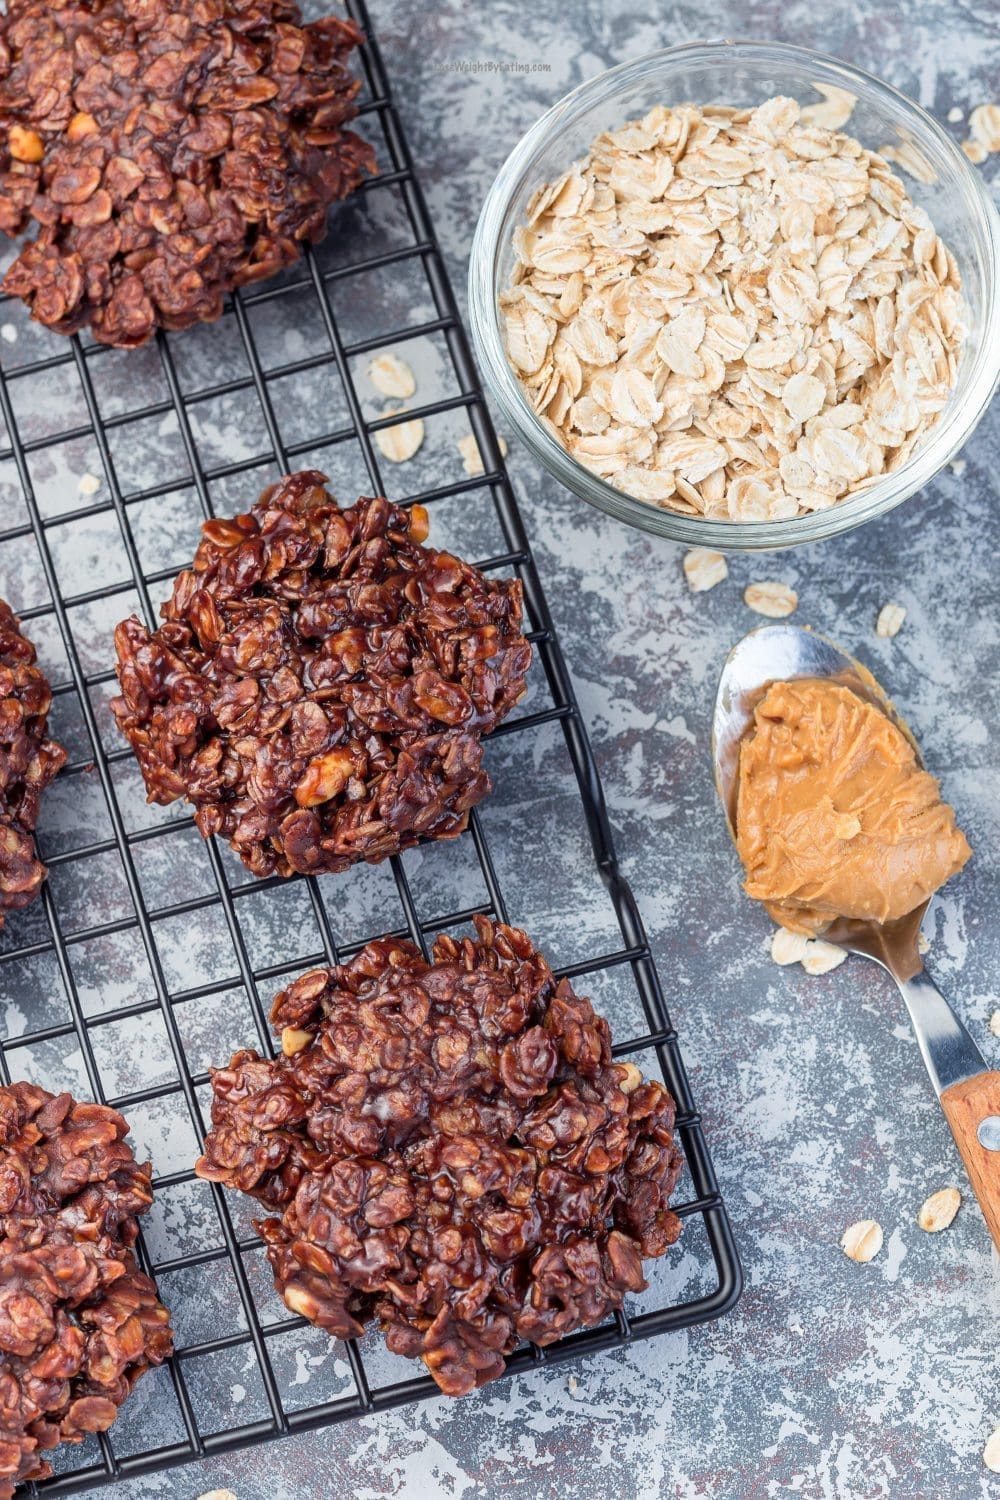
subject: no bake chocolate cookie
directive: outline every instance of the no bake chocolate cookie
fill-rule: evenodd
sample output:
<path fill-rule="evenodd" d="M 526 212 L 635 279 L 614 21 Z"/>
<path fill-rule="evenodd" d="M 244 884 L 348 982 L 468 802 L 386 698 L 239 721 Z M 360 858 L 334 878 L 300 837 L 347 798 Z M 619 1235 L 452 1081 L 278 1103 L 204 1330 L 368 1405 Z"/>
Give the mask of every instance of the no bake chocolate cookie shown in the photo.
<path fill-rule="evenodd" d="M 303 243 L 323 238 L 329 205 L 351 193 L 375 164 L 371 147 L 343 126 L 354 114 L 358 85 L 345 63 L 362 36 L 351 21 L 330 17 L 303 25 L 298 4 L 283 0 L 10 0 L 0 18 L 0 229 L 17 236 L 34 220 L 40 227 L 5 275 L 4 290 L 25 300 L 36 320 L 63 334 L 90 327 L 96 340 L 124 348 L 144 343 L 158 327 L 177 330 L 219 316 L 225 291 L 272 275 L 299 257 Z"/>
<path fill-rule="evenodd" d="M 499 1374 L 519 1340 L 548 1344 L 577 1328 L 599 1322 L 645 1284 L 641 1260 L 662 1255 L 681 1230 L 668 1202 L 682 1163 L 673 1138 L 674 1102 L 660 1083 L 642 1080 L 635 1065 L 613 1063 L 608 1024 L 564 981 L 558 982 L 523 932 L 478 918 L 476 939 L 438 938 L 429 964 L 409 942 L 387 939 L 370 943 L 348 964 L 304 975 L 277 997 L 271 1014 L 284 1050 L 274 1061 L 245 1049 L 212 1075 L 212 1127 L 197 1173 L 250 1194 L 275 1214 L 257 1224 L 285 1304 L 338 1337 L 358 1336 L 377 1318 L 394 1353 L 422 1358 L 443 1392 L 459 1396 Z"/>
<path fill-rule="evenodd" d="M 26 1082 L 0 1088 L 0 1500 L 10 1500 L 16 1484 L 52 1473 L 43 1452 L 109 1428 L 138 1377 L 172 1352 L 169 1318 L 152 1281 L 139 1270 L 134 1251 L 139 1217 L 151 1204 L 149 1167 L 138 1165 L 125 1139 L 129 1126 L 120 1114 L 102 1105 L 74 1102 L 68 1093 L 55 1096 Z"/>
<path fill-rule="evenodd" d="M 65 749 L 47 736 L 47 719 L 52 693 L 44 675 L 37 665 L 35 649 L 21 632 L 19 622 L 8 605 L 0 599 L 0 929 L 8 911 L 26 907 L 36 896 L 47 871 L 37 856 L 34 834 L 42 792 L 66 761 Z"/>
<path fill-rule="evenodd" d="M 521 633 L 521 588 L 515 579 L 492 580 L 450 554 L 425 546 L 427 511 L 371 497 L 343 510 L 325 489 L 323 474 L 305 470 L 266 490 L 247 515 L 206 522 L 192 568 L 178 576 L 160 627 L 151 633 L 134 617 L 117 626 L 115 637 L 122 694 L 111 703 L 118 723 L 136 752 L 151 802 L 188 798 L 202 836 L 223 835 L 255 875 L 341 871 L 360 859 L 375 863 L 423 839 L 456 836 L 466 825 L 468 810 L 490 790 L 480 741 L 523 695 L 531 650 Z"/>

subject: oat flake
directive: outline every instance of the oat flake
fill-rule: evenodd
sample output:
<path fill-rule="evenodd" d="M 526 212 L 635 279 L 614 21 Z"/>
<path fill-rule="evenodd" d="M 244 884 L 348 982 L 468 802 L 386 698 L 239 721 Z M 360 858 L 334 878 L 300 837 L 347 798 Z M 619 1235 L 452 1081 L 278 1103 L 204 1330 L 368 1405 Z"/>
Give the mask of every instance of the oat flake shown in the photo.
<path fill-rule="evenodd" d="M 458 440 L 457 447 L 463 459 L 463 466 L 467 475 L 474 477 L 481 475 L 485 472 L 485 468 L 475 435 L 470 432 Z M 498 434 L 497 441 L 502 459 L 506 457 L 508 450 L 508 446 L 504 438 Z"/>
<path fill-rule="evenodd" d="M 917 1216 L 917 1222 L 920 1228 L 930 1233 L 937 1233 L 948 1227 L 955 1218 L 961 1203 L 961 1192 L 956 1188 L 952 1187 L 940 1190 L 930 1195 L 924 1202 Z"/>
<path fill-rule="evenodd" d="M 798 596 L 794 589 L 775 580 L 749 584 L 744 591 L 744 601 L 753 611 L 771 618 L 784 618 L 794 612 L 798 604 Z"/>
<path fill-rule="evenodd" d="M 980 105 L 973 109 L 969 117 L 970 135 L 977 142 L 989 153 L 1000 152 L 1000 104 L 991 103 Z"/>
<path fill-rule="evenodd" d="M 378 429 L 373 435 L 376 445 L 385 458 L 393 462 L 403 462 L 413 457 L 423 443 L 424 437 L 424 425 L 422 419 L 416 418 L 382 429 Z M 385 415 L 403 414 L 401 408 L 399 413 L 393 412 Z"/>
<path fill-rule="evenodd" d="M 876 624 L 876 635 L 885 638 L 892 638 L 898 634 L 904 622 L 907 612 L 905 607 L 893 602 L 888 602 L 882 607 L 879 613 Z"/>
<path fill-rule="evenodd" d="M 846 1229 L 841 1239 L 841 1248 L 848 1257 L 858 1263 L 869 1263 L 881 1250 L 883 1242 L 883 1230 L 876 1220 L 868 1219 L 854 1223 Z"/>
<path fill-rule="evenodd" d="M 407 399 L 413 396 L 416 390 L 416 381 L 412 368 L 402 359 L 391 353 L 383 353 L 373 360 L 368 367 L 368 376 L 372 384 L 379 393 L 385 396 L 400 399 Z"/>
<path fill-rule="evenodd" d="M 839 967 L 847 958 L 847 951 L 839 946 L 820 940 L 810 940 L 800 961 L 805 972 L 814 977 L 824 975 Z"/>
<path fill-rule="evenodd" d="M 696 548 L 687 552 L 683 560 L 683 568 L 689 588 L 694 593 L 707 591 L 726 579 L 729 572 L 725 557 L 719 552 L 704 548 Z"/>
<path fill-rule="evenodd" d="M 988 1439 L 984 1447 L 982 1456 L 984 1465 L 992 1472 L 1000 1474 L 1000 1427 L 998 1427 Z"/>
<path fill-rule="evenodd" d="M 770 946 L 770 954 L 772 961 L 781 966 L 787 966 L 801 961 L 805 954 L 809 940 L 806 935 L 793 932 L 783 927 L 778 927 L 772 935 Z"/>

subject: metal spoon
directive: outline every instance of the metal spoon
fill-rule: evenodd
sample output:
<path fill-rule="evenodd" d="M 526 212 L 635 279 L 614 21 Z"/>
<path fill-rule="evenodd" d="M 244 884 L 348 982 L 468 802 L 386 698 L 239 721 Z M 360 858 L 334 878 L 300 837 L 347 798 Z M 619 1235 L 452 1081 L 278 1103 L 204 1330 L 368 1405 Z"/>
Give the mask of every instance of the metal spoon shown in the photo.
<path fill-rule="evenodd" d="M 919 929 L 929 902 L 925 902 L 904 918 L 888 924 L 840 919 L 823 935 L 824 939 L 878 963 L 895 981 L 907 1007 L 920 1050 L 995 1243 L 1000 1250 L 1000 1072 L 990 1070 L 969 1033 L 926 972 L 918 948 Z M 800 627 L 781 622 L 751 631 L 731 650 L 720 680 L 713 717 L 712 748 L 717 788 L 733 837 L 735 833 L 740 743 L 752 724 L 755 706 L 771 681 L 805 677 L 837 679 L 888 714 L 913 745 L 919 764 L 924 765 L 912 733 L 870 672 L 828 639 Z"/>

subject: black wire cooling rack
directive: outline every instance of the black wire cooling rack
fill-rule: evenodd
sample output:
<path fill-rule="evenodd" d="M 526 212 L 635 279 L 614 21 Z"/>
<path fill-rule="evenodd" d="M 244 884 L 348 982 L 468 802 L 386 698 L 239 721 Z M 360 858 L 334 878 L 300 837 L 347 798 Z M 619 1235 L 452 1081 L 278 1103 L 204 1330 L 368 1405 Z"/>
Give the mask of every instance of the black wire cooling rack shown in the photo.
<path fill-rule="evenodd" d="M 602 985 L 631 991 L 635 1024 L 618 1023 L 615 1050 L 659 1070 L 678 1103 L 678 1132 L 686 1157 L 682 1277 L 656 1262 L 651 1291 L 613 1319 L 542 1351 L 524 1346 L 508 1361 L 512 1373 L 709 1320 L 732 1307 L 742 1287 L 737 1253 L 636 903 L 618 867 L 597 772 L 364 5 L 351 0 L 350 9 L 366 33 L 361 121 L 382 155 L 380 174 L 361 190 L 370 204 L 390 194 L 405 232 L 355 244 L 339 219 L 326 246 L 277 281 L 236 297 L 215 329 L 159 339 L 152 351 L 126 355 L 1 321 L 22 311 L 13 303 L 0 308 L 0 411 L 7 430 L 0 457 L 5 512 L 24 517 L 0 532 L 0 585 L 55 670 L 54 731 L 71 742 L 70 762 L 47 797 L 60 799 L 61 815 L 39 838 L 51 877 L 34 909 L 10 916 L 0 947 L 1 1075 L 78 1088 L 127 1112 L 142 1151 L 152 1138 L 159 1228 L 144 1227 L 142 1255 L 173 1311 L 179 1347 L 166 1369 L 144 1376 L 112 1432 L 55 1454 L 56 1475 L 31 1491 L 62 1495 L 437 1394 L 419 1366 L 386 1355 L 377 1336 L 339 1346 L 276 1303 L 248 1206 L 194 1177 L 190 1164 L 203 1136 L 208 1066 L 245 1042 L 274 1051 L 266 1014 L 274 991 L 299 971 L 346 957 L 390 926 L 427 949 L 437 931 L 463 925 L 477 911 L 529 925 L 509 848 L 521 838 L 516 804 L 492 831 L 487 802 L 446 858 L 459 867 L 452 910 L 435 910 L 417 884 L 434 876 L 405 857 L 391 862 L 392 905 L 358 897 L 376 930 L 340 931 L 338 880 L 255 881 L 216 843 L 201 846 L 183 809 L 140 811 L 132 759 L 109 725 L 111 624 L 135 607 L 151 622 L 182 557 L 156 567 L 156 521 L 185 494 L 200 517 L 244 508 L 268 479 L 357 445 L 368 490 L 410 500 L 467 517 L 487 512 L 502 541 L 478 566 L 516 572 L 523 583 L 539 681 L 525 711 L 490 738 L 508 757 L 496 791 L 531 776 L 532 736 L 548 735 L 566 756 L 572 803 L 610 903 L 616 940 L 591 957 L 554 955 L 558 968 L 601 1002 Z M 403 340 L 438 344 L 455 391 L 411 410 L 429 425 L 441 416 L 466 417 L 486 470 L 400 496 L 408 470 L 381 471 L 375 434 L 394 421 L 359 393 L 358 363 Z M 376 297 L 379 275 L 401 284 L 419 274 L 429 317 L 358 338 L 350 309 Z M 120 471 L 123 441 L 161 450 L 168 430 L 182 458 L 180 475 L 132 487 Z M 294 392 L 310 381 L 343 388 L 342 420 L 304 430 Z M 185 985 L 181 953 L 189 943 L 226 948 L 221 967 Z M 243 913 L 293 899 L 263 955 Z M 67 464 L 89 451 L 100 473 L 67 503 Z M 206 382 L 194 356 L 200 348 L 235 371 L 230 380 Z M 74 524 L 109 541 L 72 565 Z M 62 431 L 40 417 L 35 392 L 53 395 L 60 420 L 80 418 Z M 275 363 L 263 346 L 277 332 L 283 357 Z M 221 432 L 204 415 L 227 401 Z M 131 953 L 134 981 L 122 983 L 122 955 Z M 217 1025 L 210 1049 L 204 1041 L 206 1017 Z"/>

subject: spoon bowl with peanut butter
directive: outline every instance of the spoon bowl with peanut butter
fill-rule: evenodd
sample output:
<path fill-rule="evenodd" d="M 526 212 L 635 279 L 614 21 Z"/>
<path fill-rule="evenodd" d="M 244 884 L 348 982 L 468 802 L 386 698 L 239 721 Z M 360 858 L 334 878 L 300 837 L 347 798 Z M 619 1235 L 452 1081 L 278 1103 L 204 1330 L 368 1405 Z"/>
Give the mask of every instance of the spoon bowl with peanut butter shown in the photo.
<path fill-rule="evenodd" d="M 919 942 L 921 923 L 936 890 L 963 867 L 971 852 L 904 719 L 871 673 L 833 642 L 808 629 L 784 622 L 752 630 L 730 652 L 719 683 L 713 719 L 712 748 L 717 788 L 746 875 L 745 888 L 782 926 L 875 961 L 894 979 L 906 1005 L 922 1055 L 995 1242 L 1000 1249 L 1000 1072 L 990 1070 L 970 1035 L 924 968 Z"/>

